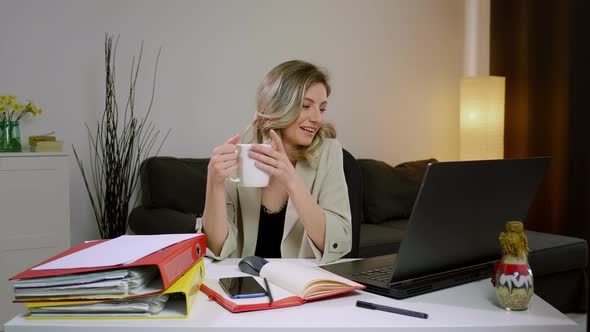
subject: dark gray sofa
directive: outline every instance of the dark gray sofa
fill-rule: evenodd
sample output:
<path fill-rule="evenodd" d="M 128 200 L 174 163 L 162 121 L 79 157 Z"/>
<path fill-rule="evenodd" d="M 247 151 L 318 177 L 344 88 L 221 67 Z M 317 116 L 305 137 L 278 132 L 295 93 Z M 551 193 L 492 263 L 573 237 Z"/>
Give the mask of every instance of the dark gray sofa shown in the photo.
<path fill-rule="evenodd" d="M 353 251 L 348 257 L 368 257 L 396 252 L 405 234 L 406 225 L 427 165 L 435 159 L 406 162 L 394 167 L 380 161 L 369 159 L 357 160 L 344 150 L 344 167 L 351 203 L 353 226 Z M 186 233 L 194 231 L 195 217 L 201 215 L 204 207 L 206 178 L 208 159 L 161 157 L 152 157 L 143 162 L 140 170 L 141 204 L 133 209 L 129 217 L 129 229 L 136 234 Z M 528 231 L 530 252 L 530 262 L 535 280 L 535 292 L 562 312 L 582 312 L 586 311 L 587 277 L 587 244 L 584 240 L 572 237 Z"/>

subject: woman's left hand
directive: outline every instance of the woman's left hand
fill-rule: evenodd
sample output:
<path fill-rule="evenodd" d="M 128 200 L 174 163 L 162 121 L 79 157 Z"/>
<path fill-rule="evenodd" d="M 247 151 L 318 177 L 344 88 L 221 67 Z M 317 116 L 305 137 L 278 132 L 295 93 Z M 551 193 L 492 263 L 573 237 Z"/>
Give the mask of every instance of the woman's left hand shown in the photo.
<path fill-rule="evenodd" d="M 296 178 L 296 171 L 287 154 L 283 146 L 282 141 L 278 134 L 274 130 L 270 129 L 270 134 L 274 148 L 269 147 L 261 144 L 255 144 L 250 151 L 250 157 L 256 160 L 256 166 L 260 169 L 266 172 L 273 178 L 278 181 L 286 187 Z"/>

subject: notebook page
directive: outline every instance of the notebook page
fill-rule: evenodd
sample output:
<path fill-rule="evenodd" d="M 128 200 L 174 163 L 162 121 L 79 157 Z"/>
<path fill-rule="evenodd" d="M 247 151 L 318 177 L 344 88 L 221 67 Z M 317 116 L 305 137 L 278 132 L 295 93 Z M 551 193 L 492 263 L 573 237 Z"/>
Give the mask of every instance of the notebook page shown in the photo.
<path fill-rule="evenodd" d="M 315 294 L 309 292 L 315 290 L 324 294 L 343 289 L 360 285 L 352 281 L 329 272 L 315 266 L 302 265 L 294 263 L 277 261 L 272 261 L 262 267 L 260 274 L 261 277 L 265 277 L 270 281 L 302 298 L 307 298 Z"/>

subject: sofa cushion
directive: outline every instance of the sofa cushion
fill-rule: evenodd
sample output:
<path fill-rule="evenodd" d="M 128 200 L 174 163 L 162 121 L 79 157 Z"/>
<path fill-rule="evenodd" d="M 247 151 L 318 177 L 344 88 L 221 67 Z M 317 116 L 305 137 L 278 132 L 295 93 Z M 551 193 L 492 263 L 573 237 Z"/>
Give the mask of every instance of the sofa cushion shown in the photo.
<path fill-rule="evenodd" d="M 195 219 L 193 215 L 188 213 L 179 212 L 175 210 L 164 208 L 158 208 L 150 209 L 143 206 L 139 206 L 133 209 L 129 217 L 129 227 L 133 233 L 142 235 L 163 234 L 192 233 L 195 229 Z"/>
<path fill-rule="evenodd" d="M 533 271 L 533 276 L 542 276 L 551 273 L 558 273 L 571 270 L 586 269 L 588 260 L 588 251 L 587 242 L 580 238 L 573 237 L 555 234 L 545 233 L 526 230 L 530 252 L 529 257 L 529 262 Z"/>
<path fill-rule="evenodd" d="M 140 176 L 142 195 L 142 203 L 145 208 L 168 208 L 179 212 L 188 213 L 194 215 L 201 215 L 204 208 L 205 195 L 206 189 L 207 168 L 209 159 L 205 158 L 201 159 L 185 158 L 185 159 L 170 157 L 152 157 L 147 159 L 143 162 L 141 167 Z"/>
<path fill-rule="evenodd" d="M 388 220 L 397 219 L 407 219 L 410 214 L 428 164 L 437 160 L 433 158 L 430 159 L 406 162 L 393 167 L 384 162 L 371 159 L 359 159 L 358 163 L 361 169 L 365 189 L 363 196 L 364 219 L 366 223 L 378 224 Z"/>

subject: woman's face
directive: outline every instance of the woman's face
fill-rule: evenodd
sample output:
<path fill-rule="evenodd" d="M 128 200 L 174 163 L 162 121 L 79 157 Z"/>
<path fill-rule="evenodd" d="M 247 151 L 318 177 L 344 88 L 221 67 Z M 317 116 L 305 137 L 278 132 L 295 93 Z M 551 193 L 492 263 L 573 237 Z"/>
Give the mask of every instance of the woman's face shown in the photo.
<path fill-rule="evenodd" d="M 298 118 L 282 130 L 282 141 L 285 148 L 289 150 L 302 146 L 309 146 L 317 133 L 324 123 L 324 115 L 327 105 L 327 94 L 325 86 L 320 83 L 315 83 L 309 87 L 304 96 L 303 105 L 302 110 Z"/>

